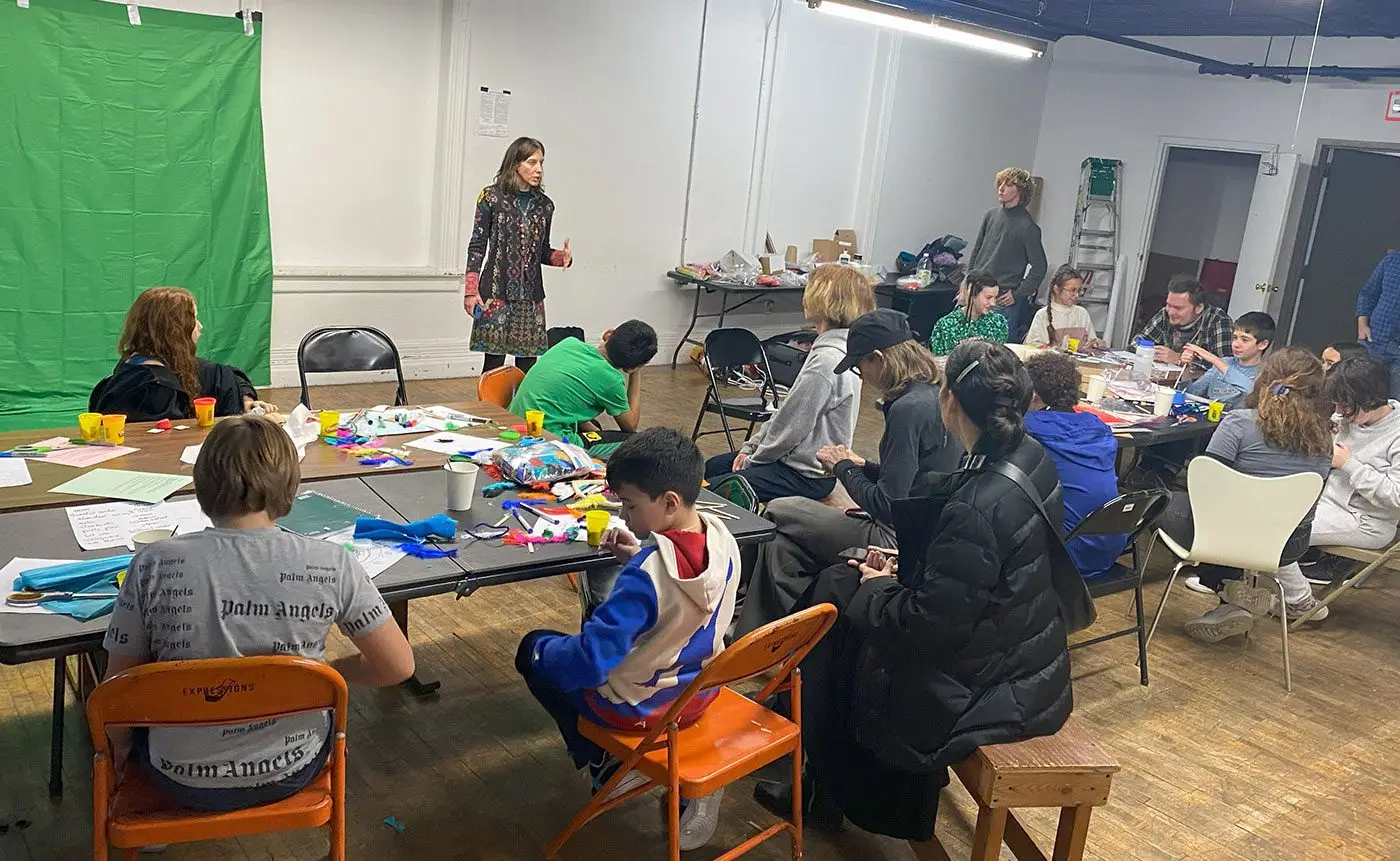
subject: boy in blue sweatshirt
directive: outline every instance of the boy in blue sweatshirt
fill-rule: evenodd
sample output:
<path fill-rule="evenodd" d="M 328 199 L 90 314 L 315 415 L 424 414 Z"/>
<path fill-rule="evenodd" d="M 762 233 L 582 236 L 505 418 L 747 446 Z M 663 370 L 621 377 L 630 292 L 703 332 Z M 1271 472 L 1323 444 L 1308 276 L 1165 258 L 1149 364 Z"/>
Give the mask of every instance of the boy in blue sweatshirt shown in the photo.
<path fill-rule="evenodd" d="M 1248 312 L 1233 323 L 1232 348 L 1233 355 L 1229 357 L 1218 357 L 1196 344 L 1187 345 L 1182 352 L 1183 363 L 1198 359 L 1211 366 L 1204 374 L 1185 388 L 1186 393 L 1222 402 L 1228 409 L 1237 406 L 1252 389 L 1261 363 L 1275 333 L 1275 322 L 1271 316 L 1262 312 Z"/>
<path fill-rule="evenodd" d="M 621 763 L 577 731 L 579 715 L 606 726 L 642 733 L 660 719 L 682 691 L 724 647 L 723 636 L 732 619 L 740 569 L 739 548 L 722 521 L 695 508 L 703 477 L 704 461 L 695 443 L 672 429 L 651 428 L 627 440 L 608 459 L 607 483 L 622 501 L 622 516 L 629 529 L 609 530 L 602 545 L 625 564 L 606 599 L 573 637 L 556 631 L 532 631 L 521 642 L 515 663 L 531 692 L 556 721 L 577 769 L 586 769 L 595 793 L 612 777 Z M 697 848 L 707 842 L 716 825 L 721 792 L 683 805 L 681 849 Z M 719 692 L 715 690 L 696 696 L 680 717 L 682 725 L 696 721 Z M 634 772 L 613 791 L 618 795 L 646 781 Z M 639 541 L 654 537 L 654 544 L 643 547 Z"/>

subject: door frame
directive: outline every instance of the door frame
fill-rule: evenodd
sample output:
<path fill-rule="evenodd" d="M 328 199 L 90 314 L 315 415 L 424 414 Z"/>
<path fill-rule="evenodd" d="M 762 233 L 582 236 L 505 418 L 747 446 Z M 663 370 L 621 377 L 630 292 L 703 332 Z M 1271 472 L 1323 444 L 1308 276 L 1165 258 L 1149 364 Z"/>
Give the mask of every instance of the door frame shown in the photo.
<path fill-rule="evenodd" d="M 1330 163 L 1330 155 L 1333 150 L 1344 149 L 1400 153 L 1400 143 L 1393 142 L 1319 138 L 1312 161 L 1306 165 L 1310 169 L 1296 230 L 1292 239 L 1293 246 L 1277 318 L 1278 332 L 1282 334 L 1281 343 L 1291 344 L 1296 323 L 1297 310 L 1301 300 L 1304 271 L 1320 215 L 1320 208 L 1327 180 L 1325 167 Z"/>
<path fill-rule="evenodd" d="M 1166 171 L 1172 149 L 1190 149 L 1259 155 L 1262 165 L 1265 158 L 1280 152 L 1280 145 L 1263 142 L 1169 136 L 1159 136 L 1158 141 L 1158 154 L 1152 176 L 1143 216 L 1143 232 L 1135 258 L 1128 263 L 1129 279 L 1125 282 L 1123 294 L 1117 301 L 1110 324 L 1116 337 L 1122 331 L 1124 340 L 1132 337 L 1132 333 L 1125 331 L 1131 324 L 1141 291 L 1141 283 L 1155 230 Z"/>

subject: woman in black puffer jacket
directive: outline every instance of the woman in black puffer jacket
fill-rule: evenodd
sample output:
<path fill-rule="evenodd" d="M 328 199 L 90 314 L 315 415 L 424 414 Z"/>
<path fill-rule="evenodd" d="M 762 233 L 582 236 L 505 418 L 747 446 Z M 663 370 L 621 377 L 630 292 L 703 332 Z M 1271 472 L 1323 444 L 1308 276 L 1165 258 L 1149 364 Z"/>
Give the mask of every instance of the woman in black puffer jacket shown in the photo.
<path fill-rule="evenodd" d="M 831 602 L 842 610 L 839 623 L 803 663 L 804 746 L 808 757 L 809 794 L 804 800 L 819 822 L 839 823 L 843 815 L 864 829 L 903 839 L 926 840 L 932 835 L 940 789 L 948 783 L 947 769 L 981 746 L 1055 733 L 1070 715 L 1072 701 L 1066 632 L 1051 581 L 1049 528 L 1025 493 L 1009 478 L 992 470 L 999 463 L 1011 463 L 1027 475 L 1053 518 L 1063 511 L 1055 466 L 1040 445 L 1024 431 L 1023 417 L 1032 387 L 1018 359 L 1002 345 L 973 340 L 959 345 L 949 357 L 940 401 L 945 423 L 969 451 L 959 472 L 937 478 L 917 496 L 894 503 L 894 520 L 902 564 L 875 550 L 859 569 L 838 566 L 825 570 L 809 592 L 809 604 Z M 755 791 L 760 801 L 781 811 L 791 789 L 767 782 Z"/>

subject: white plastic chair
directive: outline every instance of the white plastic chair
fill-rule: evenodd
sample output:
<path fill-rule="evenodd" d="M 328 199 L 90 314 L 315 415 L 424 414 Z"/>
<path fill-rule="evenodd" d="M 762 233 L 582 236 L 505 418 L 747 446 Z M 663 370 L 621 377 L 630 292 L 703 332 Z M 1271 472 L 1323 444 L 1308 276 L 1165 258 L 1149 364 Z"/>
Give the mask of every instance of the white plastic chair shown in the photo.
<path fill-rule="evenodd" d="M 1160 543 L 1168 548 L 1178 560 L 1168 580 L 1148 634 L 1149 646 L 1178 573 L 1183 567 L 1210 564 L 1240 568 L 1253 579 L 1262 574 L 1277 586 L 1281 624 L 1285 690 L 1292 691 L 1286 601 L 1282 585 L 1273 575 L 1278 569 L 1286 542 L 1319 498 L 1324 480 L 1314 472 L 1265 479 L 1242 474 L 1207 456 L 1193 458 L 1188 467 L 1187 482 L 1194 525 L 1194 537 L 1191 548 L 1183 548 L 1162 529 L 1157 530 Z"/>

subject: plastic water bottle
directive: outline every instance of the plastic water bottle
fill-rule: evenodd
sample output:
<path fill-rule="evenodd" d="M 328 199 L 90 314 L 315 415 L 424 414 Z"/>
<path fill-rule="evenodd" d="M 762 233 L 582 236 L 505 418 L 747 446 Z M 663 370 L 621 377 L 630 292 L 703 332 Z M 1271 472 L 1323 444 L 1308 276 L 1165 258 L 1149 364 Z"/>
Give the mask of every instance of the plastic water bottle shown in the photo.
<path fill-rule="evenodd" d="M 1142 338 L 1136 339 L 1135 356 L 1132 368 L 1132 380 L 1139 382 L 1150 382 L 1154 365 L 1154 355 L 1155 347 L 1154 343 Z"/>
<path fill-rule="evenodd" d="M 915 275 L 919 279 L 921 287 L 927 287 L 933 279 L 933 269 L 932 256 L 928 251 L 924 251 L 920 255 L 917 261 Z"/>

